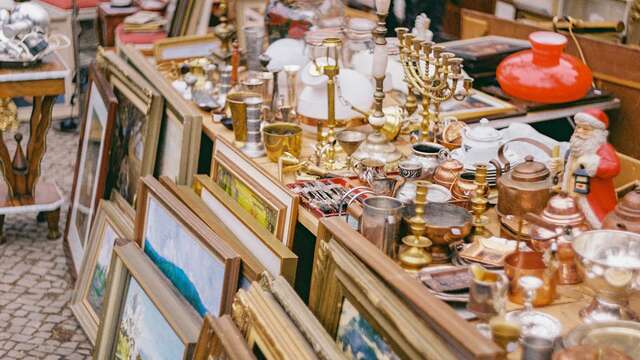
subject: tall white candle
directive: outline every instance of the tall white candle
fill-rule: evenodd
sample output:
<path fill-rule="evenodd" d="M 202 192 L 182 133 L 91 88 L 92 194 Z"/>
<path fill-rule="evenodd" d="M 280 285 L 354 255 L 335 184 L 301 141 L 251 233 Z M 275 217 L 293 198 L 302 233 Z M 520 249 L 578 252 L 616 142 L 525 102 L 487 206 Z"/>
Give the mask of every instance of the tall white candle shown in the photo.
<path fill-rule="evenodd" d="M 386 73 L 387 64 L 388 62 L 388 58 L 387 49 L 385 45 L 376 44 L 374 49 L 372 71 L 372 77 L 377 78 L 384 77 Z"/>

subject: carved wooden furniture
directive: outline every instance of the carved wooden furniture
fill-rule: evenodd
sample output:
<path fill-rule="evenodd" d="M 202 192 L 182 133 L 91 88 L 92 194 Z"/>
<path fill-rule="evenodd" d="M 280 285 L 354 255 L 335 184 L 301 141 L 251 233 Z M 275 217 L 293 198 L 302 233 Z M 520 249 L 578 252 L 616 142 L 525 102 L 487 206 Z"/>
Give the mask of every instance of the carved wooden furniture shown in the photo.
<path fill-rule="evenodd" d="M 101 46 L 106 47 L 113 47 L 115 44 L 115 30 L 117 26 L 123 22 L 125 18 L 136 13 L 140 9 L 136 6 L 124 7 L 114 7 L 109 3 L 102 3 L 98 5 L 97 12 L 98 22 L 97 26 L 98 34 L 98 39 Z"/>
<path fill-rule="evenodd" d="M 42 212 L 46 214 L 49 229 L 48 238 L 55 239 L 61 235 L 58 229 L 60 207 L 63 202 L 63 197 L 54 182 L 38 181 L 41 174 L 41 162 L 46 150 L 46 136 L 51 123 L 53 105 L 57 96 L 65 92 L 65 78 L 68 74 L 68 70 L 56 54 L 52 54 L 47 57 L 37 66 L 25 69 L 0 69 L 0 98 L 25 97 L 33 97 L 33 108 L 30 120 L 29 138 L 25 153 L 22 146 L 23 135 L 18 131 L 14 136 L 16 143 L 16 150 L 12 158 L 5 141 L 3 131 L 0 131 L 0 167 L 5 181 L 0 186 L 0 237 L 5 215 L 29 212 Z"/>

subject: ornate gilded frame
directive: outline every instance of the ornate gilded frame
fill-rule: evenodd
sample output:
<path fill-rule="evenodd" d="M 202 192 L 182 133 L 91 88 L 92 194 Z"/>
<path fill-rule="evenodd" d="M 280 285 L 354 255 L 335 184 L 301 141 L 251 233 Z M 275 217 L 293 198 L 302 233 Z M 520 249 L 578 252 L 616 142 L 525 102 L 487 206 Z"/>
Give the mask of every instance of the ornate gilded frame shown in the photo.
<path fill-rule="evenodd" d="M 88 295 L 93 279 L 94 273 L 98 259 L 99 253 L 102 248 L 107 227 L 110 227 L 115 234 L 117 238 L 128 239 L 133 239 L 134 228 L 132 219 L 126 216 L 117 205 L 110 201 L 105 200 L 101 200 L 98 206 L 90 238 L 90 243 L 80 269 L 79 276 L 74 289 L 73 296 L 70 307 L 76 318 L 92 343 L 95 344 L 97 334 L 99 325 L 100 315 L 96 313 L 88 300 Z"/>
<path fill-rule="evenodd" d="M 340 308 L 335 304 L 343 293 L 356 293 L 358 302 L 362 304 L 359 310 L 374 314 L 370 319 L 376 319 L 383 329 L 388 328 L 387 332 L 395 337 L 405 333 L 407 321 L 417 328 L 412 333 L 420 335 L 416 337 L 410 334 L 406 338 L 407 343 L 401 347 L 406 351 L 418 352 L 420 358 L 438 353 L 435 358 L 442 359 L 437 349 L 444 346 L 447 350 L 441 354 L 447 354 L 456 359 L 498 359 L 504 356 L 503 351 L 491 341 L 483 337 L 472 324 L 463 319 L 448 305 L 430 294 L 421 282 L 410 276 L 392 260 L 341 219 L 335 218 L 325 218 L 320 221 L 317 238 L 309 304 L 310 308 L 333 337 Z M 374 305 L 366 299 L 382 299 Z M 428 342 L 424 339 L 434 339 Z"/>
<path fill-rule="evenodd" d="M 208 360 L 212 359 L 223 360 L 256 360 L 248 346 L 242 335 L 229 315 L 225 315 L 216 319 L 209 315 L 205 317 L 196 348 L 193 360 Z"/>
<path fill-rule="evenodd" d="M 185 346 L 183 359 L 190 359 L 197 342 L 202 319 L 190 305 L 177 292 L 170 283 L 136 244 L 130 241 L 120 239 L 115 243 L 108 282 L 109 286 L 105 299 L 105 305 L 94 351 L 94 359 L 103 360 L 115 359 L 115 352 L 117 329 L 120 323 L 128 286 L 131 278 L 134 278 Z"/>
<path fill-rule="evenodd" d="M 267 360 L 295 360 L 316 359 L 314 352 L 296 326 L 280 306 L 275 298 L 258 283 L 254 282 L 248 290 L 239 289 L 232 305 L 232 318 L 254 353 L 258 351 L 262 353 Z"/>

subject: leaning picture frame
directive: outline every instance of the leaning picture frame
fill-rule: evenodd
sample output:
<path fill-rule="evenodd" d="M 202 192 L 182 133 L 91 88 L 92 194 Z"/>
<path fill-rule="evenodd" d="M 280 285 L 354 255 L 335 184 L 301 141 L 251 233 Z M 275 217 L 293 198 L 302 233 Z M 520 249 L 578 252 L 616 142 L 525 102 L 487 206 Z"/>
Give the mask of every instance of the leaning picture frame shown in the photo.
<path fill-rule="evenodd" d="M 120 238 L 116 243 L 111 263 L 104 309 L 94 351 L 94 360 L 152 358 L 191 359 L 197 341 L 202 320 L 195 311 L 176 290 L 136 244 Z"/>
<path fill-rule="evenodd" d="M 257 360 L 249 348 L 247 343 L 229 315 L 224 315 L 218 319 L 209 315 L 205 317 L 196 348 L 194 354 L 193 360 L 208 360 L 213 359 L 236 360 Z"/>
<path fill-rule="evenodd" d="M 461 101 L 451 100 L 446 101 L 440 104 L 440 112 L 439 117 L 443 119 L 448 116 L 452 116 L 462 121 L 503 114 L 516 110 L 516 107 L 510 103 L 478 90 L 473 89 L 468 97 Z"/>
<path fill-rule="evenodd" d="M 101 200 L 97 208 L 96 215 L 90 237 L 90 242 L 81 266 L 71 302 L 70 308 L 92 344 L 95 344 L 101 312 L 104 302 L 104 296 L 107 286 L 107 278 L 111 261 L 112 252 L 116 239 L 133 239 L 133 219 L 128 217 L 115 203 L 105 200 Z"/>
<path fill-rule="evenodd" d="M 80 269 L 90 235 L 91 225 L 95 216 L 95 210 L 99 201 L 104 195 L 106 185 L 106 174 L 108 170 L 112 137 L 116 115 L 118 101 L 109 83 L 93 63 L 89 68 L 89 89 L 85 104 L 81 128 L 69 209 L 65 229 L 65 240 L 70 252 L 73 272 L 77 274 Z"/>
<path fill-rule="evenodd" d="M 119 101 L 111 144 L 109 168 L 106 178 L 105 198 L 121 197 L 131 209 L 135 208 L 138 186 L 137 178 L 153 173 L 157 158 L 157 153 L 164 100 L 158 92 L 133 68 L 120 58 L 112 51 L 100 50 L 97 55 L 97 64 L 105 74 Z"/>
<path fill-rule="evenodd" d="M 168 176 L 179 184 L 191 185 L 192 175 L 197 172 L 202 128 L 202 113 L 192 104 L 183 99 L 171 86 L 169 82 L 140 51 L 130 45 L 125 44 L 119 48 L 119 54 L 135 68 L 150 82 L 154 84 L 155 88 L 166 101 L 163 115 L 161 133 L 158 145 L 158 151 L 155 172 L 156 176 Z"/>
<path fill-rule="evenodd" d="M 295 324 L 284 311 L 270 292 L 266 290 L 257 282 L 253 282 L 249 289 L 239 289 L 233 302 L 232 319 L 242 334 L 253 354 L 259 359 L 276 360 L 296 360 L 317 359 L 314 351 Z"/>
<path fill-rule="evenodd" d="M 140 179 L 140 195 L 138 199 L 134 239 L 143 251 L 196 310 L 202 317 L 209 313 L 217 317 L 229 312 L 233 296 L 236 291 L 239 279 L 241 259 L 237 254 L 219 235 L 214 232 L 183 203 L 157 180 L 150 175 Z"/>
<path fill-rule="evenodd" d="M 287 247 L 292 248 L 295 228 L 297 221 L 299 197 L 289 189 L 243 154 L 232 144 L 219 136 L 215 137 L 211 169 L 211 179 L 237 203 L 254 217 L 261 225 L 284 243 Z"/>
<path fill-rule="evenodd" d="M 334 275 L 328 275 L 332 266 L 328 249 L 328 243 L 334 243 L 342 249 L 341 254 L 346 250 L 350 256 L 358 261 L 359 265 L 354 265 L 354 260 L 348 260 L 351 268 L 345 274 L 342 270 L 338 273 L 348 276 L 357 274 L 352 265 L 361 270 L 363 265 L 369 274 L 367 280 L 356 278 L 358 284 L 382 284 L 402 300 L 402 308 L 409 307 L 413 312 L 411 322 L 428 327 L 429 336 L 439 340 L 433 344 L 444 342 L 456 359 L 498 359 L 504 355 L 503 351 L 495 344 L 479 333 L 472 324 L 463 319 L 447 304 L 431 295 L 421 282 L 408 274 L 392 259 L 387 256 L 360 234 L 349 226 L 342 218 L 325 218 L 320 220 L 317 236 L 309 302 L 309 307 L 325 326 L 329 332 L 335 335 L 336 307 L 336 300 L 330 291 L 336 291 Z M 399 302 L 394 307 L 401 306 Z M 373 316 L 382 319 L 386 317 Z M 332 300 L 325 298 L 329 296 Z"/>

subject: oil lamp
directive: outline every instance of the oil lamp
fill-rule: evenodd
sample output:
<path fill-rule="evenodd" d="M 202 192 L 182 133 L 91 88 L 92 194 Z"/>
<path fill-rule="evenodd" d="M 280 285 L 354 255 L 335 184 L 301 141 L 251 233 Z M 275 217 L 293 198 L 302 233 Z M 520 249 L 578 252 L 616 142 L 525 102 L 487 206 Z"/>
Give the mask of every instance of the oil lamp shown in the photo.
<path fill-rule="evenodd" d="M 582 165 L 573 172 L 574 183 L 573 192 L 578 194 L 582 194 L 584 195 L 589 194 L 590 190 L 590 177 L 586 169 Z"/>

